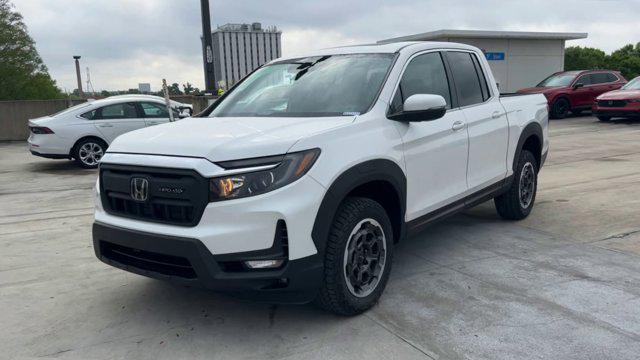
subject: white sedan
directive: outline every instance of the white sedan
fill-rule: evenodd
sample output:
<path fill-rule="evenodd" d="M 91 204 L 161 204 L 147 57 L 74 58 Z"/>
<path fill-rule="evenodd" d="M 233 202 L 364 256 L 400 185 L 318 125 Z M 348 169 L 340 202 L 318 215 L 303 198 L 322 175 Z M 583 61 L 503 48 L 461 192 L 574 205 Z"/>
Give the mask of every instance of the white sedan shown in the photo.
<path fill-rule="evenodd" d="M 115 96 L 104 99 L 83 103 L 49 116 L 29 120 L 30 135 L 28 139 L 29 149 L 33 155 L 56 159 L 74 159 L 78 165 L 84 168 L 96 168 L 99 162 L 110 143 L 118 136 L 130 131 L 170 121 L 169 113 L 163 99 L 155 96 Z M 191 106 L 172 101 L 171 107 L 175 119 L 186 117 L 189 113 L 178 110 Z"/>

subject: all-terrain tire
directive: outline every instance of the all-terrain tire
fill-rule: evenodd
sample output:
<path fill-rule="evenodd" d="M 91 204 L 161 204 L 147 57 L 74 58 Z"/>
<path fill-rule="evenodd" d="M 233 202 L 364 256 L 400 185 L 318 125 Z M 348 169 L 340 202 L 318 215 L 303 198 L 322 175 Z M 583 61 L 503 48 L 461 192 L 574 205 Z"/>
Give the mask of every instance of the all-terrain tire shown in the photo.
<path fill-rule="evenodd" d="M 511 185 L 507 191 L 494 199 L 495 206 L 498 213 L 502 218 L 510 220 L 520 220 L 526 218 L 530 213 L 534 205 L 537 188 L 538 165 L 535 157 L 530 151 L 522 149 Z"/>
<path fill-rule="evenodd" d="M 367 198 L 355 197 L 348 197 L 341 204 L 332 223 L 324 254 L 324 271 L 321 286 L 315 304 L 327 311 L 341 315 L 354 315 L 364 312 L 376 304 L 385 288 L 391 269 L 393 254 L 393 231 L 391 223 L 385 209 L 377 202 Z M 368 288 L 372 292 L 365 296 L 355 296 L 352 284 L 347 285 L 347 269 L 344 262 L 349 262 L 347 245 L 350 244 L 349 238 L 354 239 L 357 235 L 358 225 L 371 220 L 378 225 L 383 235 L 382 240 L 386 245 L 382 270 L 375 285 Z"/>

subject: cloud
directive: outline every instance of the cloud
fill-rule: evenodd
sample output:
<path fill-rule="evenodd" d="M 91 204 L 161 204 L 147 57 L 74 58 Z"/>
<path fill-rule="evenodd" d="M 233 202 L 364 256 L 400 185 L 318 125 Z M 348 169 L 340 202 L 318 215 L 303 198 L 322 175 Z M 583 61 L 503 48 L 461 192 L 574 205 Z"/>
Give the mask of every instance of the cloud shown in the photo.
<path fill-rule="evenodd" d="M 610 1 L 602 0 L 526 1 L 470 0 L 448 1 L 414 0 L 379 1 L 375 0 L 331 0 L 317 1 L 287 0 L 273 1 L 253 0 L 233 1 L 211 0 L 213 26 L 231 22 L 262 22 L 264 26 L 277 25 L 283 32 L 283 52 L 284 56 L 321 48 L 367 42 L 398 36 L 441 29 L 466 29 L 589 32 L 589 38 L 567 44 L 598 47 L 609 52 L 626 44 L 640 42 L 640 29 L 637 25 L 637 10 L 640 6 L 640 0 Z M 199 1 L 145 0 L 60 0 L 44 2 L 40 0 L 13 0 L 17 10 L 21 12 L 40 53 L 59 85 L 70 90 L 76 87 L 72 55 L 82 55 L 82 67 L 90 67 L 95 89 L 124 89 L 137 87 L 138 82 L 150 82 L 156 89 L 164 76 L 170 82 L 184 83 L 188 81 L 197 87 L 203 87 L 200 39 L 201 30 Z"/>

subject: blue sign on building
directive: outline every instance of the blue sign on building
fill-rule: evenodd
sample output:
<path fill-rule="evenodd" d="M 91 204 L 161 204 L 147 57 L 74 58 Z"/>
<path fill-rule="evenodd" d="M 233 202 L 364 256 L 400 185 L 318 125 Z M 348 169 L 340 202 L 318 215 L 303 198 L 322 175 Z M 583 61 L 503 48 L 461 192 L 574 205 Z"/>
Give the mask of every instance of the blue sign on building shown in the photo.
<path fill-rule="evenodd" d="M 503 52 L 485 52 L 485 56 L 488 61 L 503 61 L 505 58 L 505 53 Z"/>

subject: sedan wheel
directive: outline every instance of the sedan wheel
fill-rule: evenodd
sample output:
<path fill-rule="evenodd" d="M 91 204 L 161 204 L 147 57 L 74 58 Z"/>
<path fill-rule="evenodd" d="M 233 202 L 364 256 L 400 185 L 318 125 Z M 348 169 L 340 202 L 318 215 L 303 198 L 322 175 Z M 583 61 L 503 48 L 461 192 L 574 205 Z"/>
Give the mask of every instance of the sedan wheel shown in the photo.
<path fill-rule="evenodd" d="M 89 139 L 82 142 L 77 145 L 76 150 L 74 156 L 78 165 L 84 168 L 96 168 L 103 156 L 106 150 L 106 145 L 98 140 Z"/>

